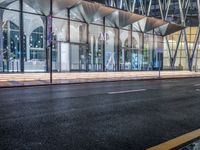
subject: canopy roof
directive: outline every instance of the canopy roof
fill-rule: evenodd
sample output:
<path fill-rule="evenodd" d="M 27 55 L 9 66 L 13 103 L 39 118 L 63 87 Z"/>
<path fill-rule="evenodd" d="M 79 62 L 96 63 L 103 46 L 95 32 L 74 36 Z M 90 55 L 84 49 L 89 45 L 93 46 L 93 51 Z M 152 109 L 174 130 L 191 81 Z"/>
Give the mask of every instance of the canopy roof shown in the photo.
<path fill-rule="evenodd" d="M 94 2 L 90 2 L 82 0 L 52 0 L 53 2 L 53 14 L 56 14 L 62 11 L 67 9 L 71 9 L 71 12 L 78 16 L 84 21 L 88 23 L 91 23 L 99 19 L 106 18 L 106 25 L 113 27 L 122 28 L 127 26 L 133 24 L 133 30 L 141 32 L 148 32 L 152 30 L 154 30 L 156 35 L 164 36 L 178 31 L 184 28 L 182 26 L 172 23 L 159 19 L 140 15 L 126 11 L 121 10 L 105 6 L 105 5 L 98 3 Z M 31 7 L 37 12 L 39 12 L 47 16 L 49 14 L 50 8 L 50 0 L 24 0 L 25 3 Z M 5 7 L 14 2 L 16 2 L 16 0 L 0 0 L 0 6 L 1 6 Z"/>

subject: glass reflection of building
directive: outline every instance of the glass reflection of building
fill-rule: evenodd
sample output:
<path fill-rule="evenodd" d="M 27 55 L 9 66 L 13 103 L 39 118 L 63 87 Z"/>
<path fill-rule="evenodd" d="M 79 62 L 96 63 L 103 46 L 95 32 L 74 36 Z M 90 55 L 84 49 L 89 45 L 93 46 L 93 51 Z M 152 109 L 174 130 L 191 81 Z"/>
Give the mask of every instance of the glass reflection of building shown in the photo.
<path fill-rule="evenodd" d="M 177 46 L 177 40 L 179 31 L 168 36 L 168 45 L 163 37 L 154 33 L 154 27 L 147 30 L 145 26 L 141 31 L 135 30 L 137 25 L 131 22 L 125 26 L 121 20 L 113 19 L 114 15 L 121 15 L 118 9 L 109 9 L 100 14 L 95 12 L 100 10 L 87 10 L 89 1 L 82 4 L 75 0 L 63 1 L 65 0 L 52 1 L 52 45 L 52 53 L 50 53 L 48 41 L 50 39 L 48 31 L 51 26 L 49 25 L 50 5 L 51 0 L 8 0 L 0 0 L 0 72 L 48 72 L 51 68 L 50 62 L 52 65 L 52 71 L 57 72 L 82 71 L 121 71 L 158 70 L 159 66 L 163 69 L 171 69 L 171 64 L 167 47 L 169 46 L 173 53 Z M 176 61 L 173 69 L 183 70 L 188 68 L 184 45 L 183 36 L 180 41 L 179 51 L 177 51 Z M 197 27 L 189 27 L 187 31 L 189 46 L 191 52 L 197 32 Z M 136 9 L 136 13 L 141 15 L 141 10 Z M 196 58 L 194 62 L 199 63 Z M 91 12 L 96 13 L 91 16 Z M 96 9 L 95 6 L 91 8 Z M 123 5 L 122 9 L 126 6 Z"/>

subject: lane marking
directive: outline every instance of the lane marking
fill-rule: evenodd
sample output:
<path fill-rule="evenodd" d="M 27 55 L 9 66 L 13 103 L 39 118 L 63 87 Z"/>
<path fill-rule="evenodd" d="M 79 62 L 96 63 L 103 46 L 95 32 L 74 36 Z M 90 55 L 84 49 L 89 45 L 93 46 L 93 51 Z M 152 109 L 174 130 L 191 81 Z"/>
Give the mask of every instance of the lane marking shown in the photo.
<path fill-rule="evenodd" d="M 196 89 L 197 92 L 200 92 L 200 89 Z"/>
<path fill-rule="evenodd" d="M 200 86 L 200 84 L 194 84 L 194 86 Z"/>
<path fill-rule="evenodd" d="M 191 132 L 178 137 L 163 143 L 153 147 L 146 149 L 149 150 L 170 150 L 178 147 L 179 146 L 180 146 L 189 142 L 200 137 L 200 129 L 198 129 L 196 130 Z"/>
<path fill-rule="evenodd" d="M 137 90 L 132 90 L 122 91 L 108 92 L 108 94 L 119 94 L 128 93 L 139 92 L 146 91 L 146 89 L 135 89 Z"/>

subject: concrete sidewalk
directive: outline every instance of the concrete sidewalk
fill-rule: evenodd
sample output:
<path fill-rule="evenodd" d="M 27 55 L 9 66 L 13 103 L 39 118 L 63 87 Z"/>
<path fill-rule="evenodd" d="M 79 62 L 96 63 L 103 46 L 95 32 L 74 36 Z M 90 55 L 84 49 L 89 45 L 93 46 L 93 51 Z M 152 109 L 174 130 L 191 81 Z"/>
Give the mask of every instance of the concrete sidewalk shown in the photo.
<path fill-rule="evenodd" d="M 159 72 L 157 71 L 138 71 L 136 72 L 83 72 L 63 73 L 53 73 L 52 77 L 53 81 L 52 80 L 53 84 L 68 83 L 77 83 L 92 82 L 111 81 L 126 80 L 130 80 L 151 79 L 158 79 L 159 77 Z M 0 74 L 0 87 L 14 86 L 33 85 L 37 85 L 50 84 L 50 74 L 48 73 L 11 73 L 9 74 Z M 200 72 L 180 71 L 161 71 L 160 76 L 161 79 L 170 78 L 176 78 L 195 77 L 200 77 Z"/>

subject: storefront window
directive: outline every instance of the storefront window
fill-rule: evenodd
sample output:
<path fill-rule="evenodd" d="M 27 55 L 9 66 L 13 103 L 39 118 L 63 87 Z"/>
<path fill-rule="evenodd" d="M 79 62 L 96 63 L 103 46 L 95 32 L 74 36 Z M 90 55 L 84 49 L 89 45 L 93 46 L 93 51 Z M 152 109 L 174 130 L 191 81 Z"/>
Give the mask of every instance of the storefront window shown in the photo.
<path fill-rule="evenodd" d="M 57 72 L 64 71 L 69 71 L 69 46 L 68 39 L 69 41 L 68 32 L 68 20 L 53 18 L 53 43 L 52 58 L 52 67 L 53 71 L 59 71 Z"/>
<path fill-rule="evenodd" d="M 143 60 L 142 65 L 142 69 L 145 70 L 153 70 L 153 45 L 154 41 L 153 40 L 154 38 L 152 34 L 144 34 L 144 41 L 143 54 L 142 52 L 143 58 L 142 58 Z"/>
<path fill-rule="evenodd" d="M 103 69 L 103 45 L 104 39 L 103 28 L 102 26 L 94 25 L 90 25 L 89 28 L 89 51 L 88 56 L 89 62 L 88 60 L 89 70 L 92 71 L 102 71 Z"/>
<path fill-rule="evenodd" d="M 119 60 L 120 66 L 120 70 L 131 70 L 131 65 L 132 61 L 131 56 L 132 52 L 131 45 L 131 31 L 125 30 L 120 30 L 120 56 Z"/>
<path fill-rule="evenodd" d="M 154 36 L 154 44 L 153 59 L 153 70 L 157 70 L 161 69 L 162 71 L 163 67 L 163 48 L 164 50 L 163 45 L 164 47 L 163 42 L 163 37 L 159 36 Z"/>
<path fill-rule="evenodd" d="M 70 37 L 70 41 L 76 43 L 86 43 L 87 39 L 87 25 L 88 24 L 79 22 L 73 21 L 71 21 L 70 24 L 70 31 L 71 35 Z"/>
<path fill-rule="evenodd" d="M 106 36 L 105 51 L 105 69 L 108 71 L 113 71 L 117 70 L 117 59 L 118 43 L 118 29 L 106 27 L 106 31 L 105 36 Z"/>
<path fill-rule="evenodd" d="M 45 28 L 46 24 L 45 20 L 46 21 L 45 17 L 39 15 L 35 15 L 29 14 L 24 13 L 24 25 L 25 23 L 24 30 L 24 54 L 24 66 L 25 72 L 42 72 L 46 71 L 46 38 L 45 33 L 46 29 Z"/>
<path fill-rule="evenodd" d="M 0 9 L 1 14 L 0 19 L 0 61 L 0 71 L 3 72 L 20 72 L 20 61 L 19 36 L 19 13 L 17 12 L 12 11 L 8 10 L 4 10 Z"/>
<path fill-rule="evenodd" d="M 132 32 L 132 57 L 131 55 L 132 59 L 132 70 L 142 70 L 142 64 L 143 60 L 142 53 L 143 42 L 142 37 L 143 39 L 143 34 L 138 32 Z"/>

